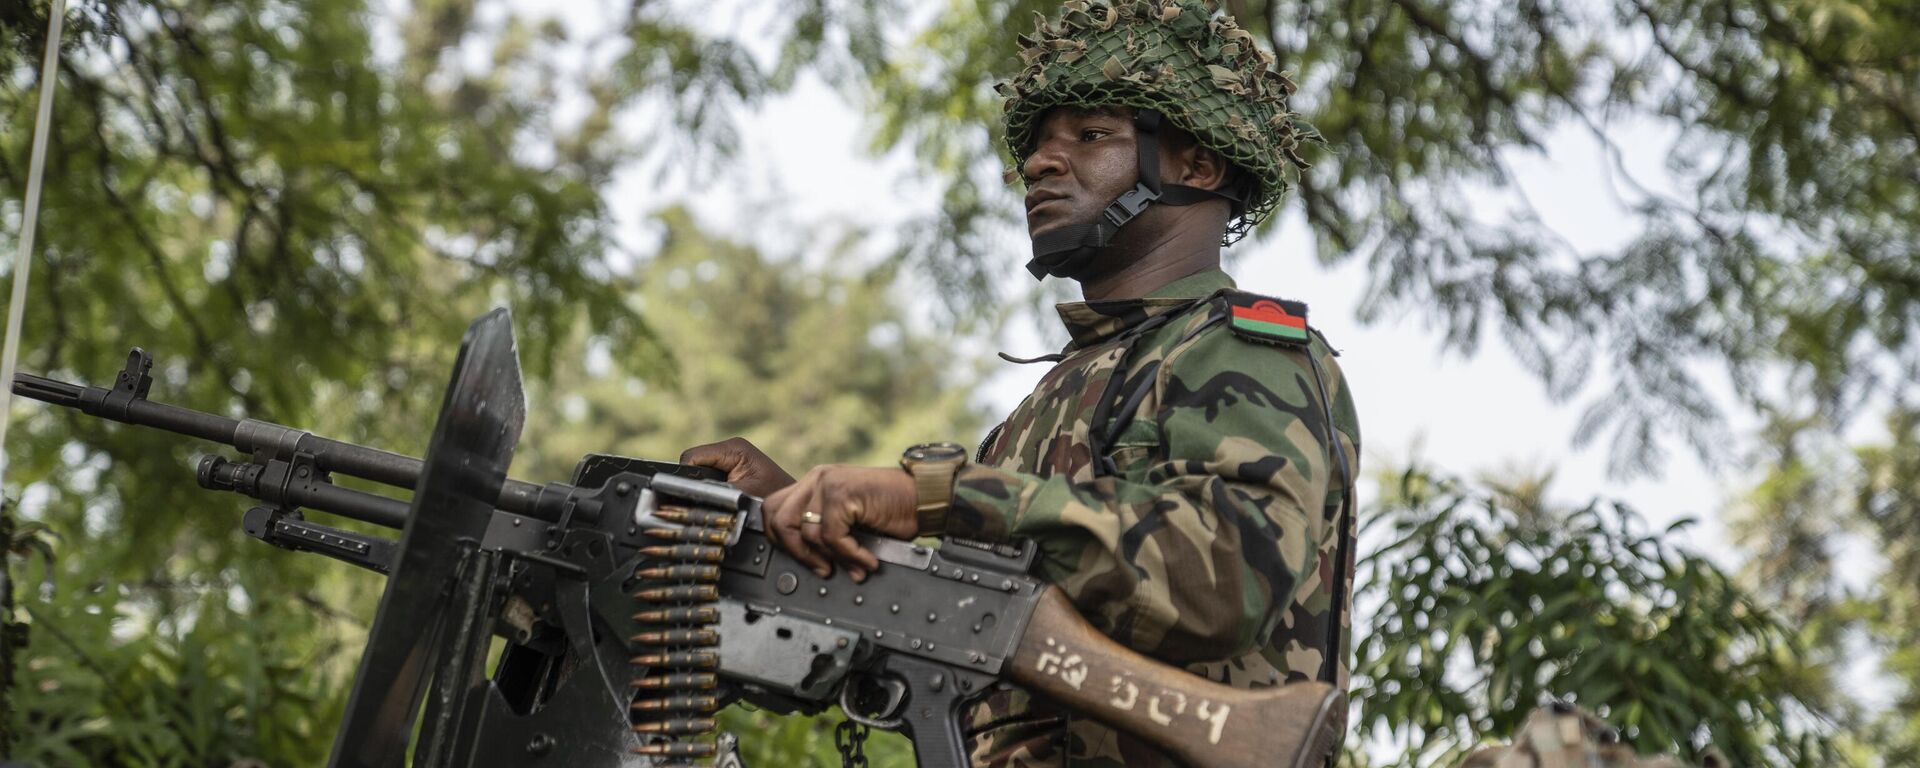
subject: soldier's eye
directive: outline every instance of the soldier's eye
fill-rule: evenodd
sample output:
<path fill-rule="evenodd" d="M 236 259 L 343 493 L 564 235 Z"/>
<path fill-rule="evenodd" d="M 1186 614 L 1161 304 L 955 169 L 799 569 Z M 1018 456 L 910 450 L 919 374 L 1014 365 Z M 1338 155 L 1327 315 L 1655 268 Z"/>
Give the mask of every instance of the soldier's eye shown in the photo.
<path fill-rule="evenodd" d="M 1084 129 L 1080 135 L 1081 142 L 1090 142 L 1109 134 L 1110 132 L 1099 129 Z"/>

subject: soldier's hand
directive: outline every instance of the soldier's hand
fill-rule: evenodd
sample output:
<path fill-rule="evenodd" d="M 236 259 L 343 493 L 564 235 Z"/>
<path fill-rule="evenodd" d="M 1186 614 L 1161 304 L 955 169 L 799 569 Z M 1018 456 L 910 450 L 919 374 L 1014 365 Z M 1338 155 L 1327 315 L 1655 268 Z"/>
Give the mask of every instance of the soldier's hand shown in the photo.
<path fill-rule="evenodd" d="M 751 495 L 764 498 L 795 483 L 794 478 L 757 447 L 743 438 L 736 437 L 722 441 L 698 446 L 685 450 L 679 459 L 681 463 L 714 468 L 726 472 L 728 483 Z"/>
<path fill-rule="evenodd" d="M 855 527 L 902 539 L 909 539 L 918 534 L 917 497 L 913 477 L 897 467 L 878 468 L 841 465 L 824 465 L 813 468 L 800 481 L 765 498 L 762 519 L 774 541 L 822 578 L 829 576 L 835 562 L 847 568 L 850 575 L 857 583 L 879 567 L 878 559 L 851 535 Z"/>

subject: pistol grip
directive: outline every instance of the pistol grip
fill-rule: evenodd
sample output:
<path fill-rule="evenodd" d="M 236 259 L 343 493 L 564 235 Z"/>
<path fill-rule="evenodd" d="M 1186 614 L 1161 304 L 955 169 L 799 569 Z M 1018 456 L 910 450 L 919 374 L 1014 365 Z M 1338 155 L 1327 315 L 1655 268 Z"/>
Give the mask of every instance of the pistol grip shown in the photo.
<path fill-rule="evenodd" d="M 992 678 L 916 657 L 895 654 L 885 659 L 881 666 L 884 670 L 906 684 L 907 695 L 897 715 L 902 728 L 914 744 L 917 768 L 966 768 L 970 765 L 961 724 L 967 704 L 986 689 Z"/>

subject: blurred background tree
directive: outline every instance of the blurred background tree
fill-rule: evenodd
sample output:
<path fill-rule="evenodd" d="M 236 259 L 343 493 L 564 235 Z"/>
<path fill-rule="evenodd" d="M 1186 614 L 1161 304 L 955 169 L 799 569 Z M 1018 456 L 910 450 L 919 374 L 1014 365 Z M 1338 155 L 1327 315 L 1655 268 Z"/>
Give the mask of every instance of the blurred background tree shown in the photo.
<path fill-rule="evenodd" d="M 250 414 L 400 451 L 418 452 L 463 323 L 490 304 L 512 304 L 537 412 L 517 474 L 560 474 L 585 450 L 670 456 L 689 443 L 744 433 L 794 468 L 823 460 L 884 460 L 903 440 L 976 434 L 974 361 L 947 359 L 898 296 L 900 280 L 931 282 L 951 313 L 989 312 L 1015 259 L 991 234 L 1018 210 L 1001 174 L 993 81 L 1009 73 L 1016 31 L 1052 0 L 977 0 L 934 7 L 891 0 L 713 4 L 633 3 L 615 26 L 582 38 L 503 1 L 422 0 L 394 10 L 354 0 L 97 1 L 71 9 L 22 369 L 93 381 L 109 376 L 130 342 L 156 345 L 156 394 L 200 409 Z M 1581 441 L 1607 435 L 1619 471 L 1652 471 L 1676 437 L 1707 457 L 1770 470 L 1736 512 L 1750 558 L 1736 583 L 1681 552 L 1599 544 L 1634 532 L 1604 504 L 1574 516 L 1522 484 L 1383 492 L 1369 513 L 1383 529 L 1478 537 L 1477 557 L 1536 558 L 1519 571 L 1376 541 L 1375 578 L 1399 561 L 1417 596 L 1501 584 L 1503 604 L 1376 594 L 1380 609 L 1422 631 L 1363 642 L 1363 722 L 1388 727 L 1413 762 L 1490 737 L 1533 704 L 1516 690 L 1562 690 L 1620 713 L 1652 748 L 1748 738 L 1778 761 L 1805 762 L 1831 734 L 1845 758 L 1899 765 L 1920 759 L 1920 594 L 1915 328 L 1920 307 L 1920 10 L 1876 0 L 1527 0 L 1513 4 L 1441 0 L 1230 0 L 1227 8 L 1272 47 L 1301 88 L 1295 106 L 1329 139 L 1293 200 L 1327 264 L 1359 260 L 1373 276 L 1364 318 L 1416 313 L 1464 353 L 1496 334 L 1563 400 L 1586 396 Z M 50 764 L 306 764 L 324 747 L 378 581 L 313 559 L 284 557 L 235 534 L 231 506 L 183 483 L 190 448 L 25 406 L 9 452 L 10 512 L 55 536 L 48 591 L 13 581 L 16 617 L 32 627 L 7 729 L 18 755 Z M 819 252 L 883 234 L 904 245 L 892 260 L 824 268 L 708 235 L 681 212 L 659 216 L 660 243 L 628 246 L 609 232 L 609 178 L 635 164 L 693 176 L 728 163 L 755 105 L 813 75 L 869 112 L 875 149 L 907 148 L 939 186 L 941 205 L 899 233 L 802 233 Z M 1776 610 L 1793 637 L 1761 612 L 1680 635 L 1723 649 L 1729 677 L 1673 681 L 1655 673 L 1630 692 L 1597 692 L 1539 655 L 1468 634 L 1512 635 L 1514 610 L 1556 597 L 1536 590 L 1597 589 L 1616 609 L 1561 625 L 1566 648 L 1669 627 L 1674 605 Z M 1511 161 L 1570 131 L 1593 137 L 1615 160 L 1613 193 L 1643 227 L 1611 250 L 1575 250 L 1512 185 Z M 15 247 L 46 4 L 0 5 L 1 251 Z M 1863 645 L 1881 649 L 1902 696 L 1882 711 L 1848 705 L 1833 669 Z M 789 720 L 758 756 L 764 765 L 827 757 L 817 724 Z M 1844 584 L 1833 564 L 1837 536 L 1865 539 L 1889 564 L 1870 584 Z M 1508 677 L 1508 693 L 1435 686 L 1416 708 L 1392 680 L 1472 673 Z M 1734 439 L 1707 385 L 1725 379 L 1739 406 L 1775 415 L 1757 441 Z M 1667 138 L 1665 178 L 1637 177 L 1619 135 Z M 1688 708 L 1710 685 L 1734 685 L 1739 700 L 1792 702 L 1730 716 Z M 1578 555 L 1595 568 L 1572 583 L 1541 559 Z M 1409 653 L 1434 640 L 1469 651 L 1460 661 Z M 779 312 L 752 313 L 710 314 L 743 295 Z M 1491 189 L 1516 203 L 1496 213 L 1466 207 Z M 562 78 L 564 60 L 584 49 L 600 66 Z M 1618 600 L 1616 580 L 1651 591 Z"/>
<path fill-rule="evenodd" d="M 1360 642 L 1353 695 L 1359 702 L 1361 730 L 1397 747 L 1397 765 L 1454 765 L 1490 734 L 1516 733 L 1532 706 L 1560 697 L 1606 717 L 1636 749 L 1698 759 L 1713 748 L 1740 765 L 1823 766 L 1846 762 L 1826 720 L 1835 696 L 1818 675 L 1810 675 L 1801 636 L 1789 619 L 1768 608 L 1709 560 L 1662 543 L 1668 531 L 1649 531 L 1634 509 L 1599 500 L 1562 510 L 1538 503 L 1538 491 L 1545 478 L 1524 477 L 1486 483 L 1489 492 L 1414 469 L 1379 471 L 1382 496 L 1367 521 L 1368 553 L 1360 566 L 1356 599 L 1373 607 L 1371 624 Z"/>

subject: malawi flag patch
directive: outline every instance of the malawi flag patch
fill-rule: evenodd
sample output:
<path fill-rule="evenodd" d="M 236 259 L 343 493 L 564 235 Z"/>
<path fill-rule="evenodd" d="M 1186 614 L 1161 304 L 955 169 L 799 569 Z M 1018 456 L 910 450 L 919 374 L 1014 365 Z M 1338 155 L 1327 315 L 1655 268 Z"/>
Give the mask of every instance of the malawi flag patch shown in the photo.
<path fill-rule="evenodd" d="M 1304 345 L 1310 342 L 1307 329 L 1307 307 L 1304 303 L 1270 298 L 1249 294 L 1229 294 L 1230 326 L 1238 335 L 1258 341 Z"/>

